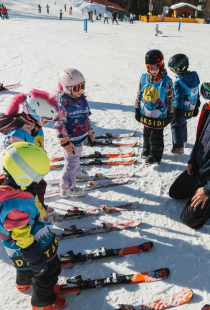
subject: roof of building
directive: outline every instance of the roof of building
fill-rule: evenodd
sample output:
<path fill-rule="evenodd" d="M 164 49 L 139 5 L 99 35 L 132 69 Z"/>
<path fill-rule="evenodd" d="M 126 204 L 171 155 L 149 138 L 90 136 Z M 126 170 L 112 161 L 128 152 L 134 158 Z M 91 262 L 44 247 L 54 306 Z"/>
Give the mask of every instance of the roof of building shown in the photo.
<path fill-rule="evenodd" d="M 170 8 L 174 10 L 176 10 L 183 7 L 187 7 L 186 6 L 195 9 L 193 10 L 197 10 L 197 7 L 188 3 L 186 3 L 180 2 L 182 3 L 178 3 L 176 4 L 171 6 Z"/>

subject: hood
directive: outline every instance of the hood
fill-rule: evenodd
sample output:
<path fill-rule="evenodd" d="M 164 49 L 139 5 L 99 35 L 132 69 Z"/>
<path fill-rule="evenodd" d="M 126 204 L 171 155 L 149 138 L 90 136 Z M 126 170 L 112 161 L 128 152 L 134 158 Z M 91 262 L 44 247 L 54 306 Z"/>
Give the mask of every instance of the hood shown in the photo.
<path fill-rule="evenodd" d="M 2 185 L 1 187 L 0 185 L 0 204 L 3 201 L 10 199 L 18 198 L 21 199 L 30 199 L 34 197 L 31 193 L 22 191 L 20 189 L 16 189 L 16 191 L 13 187 L 7 186 Z"/>
<path fill-rule="evenodd" d="M 178 76 L 178 80 L 179 79 L 185 83 L 189 88 L 193 88 L 197 87 L 200 83 L 200 82 L 197 72 L 193 71 L 191 72 L 187 72 L 184 74 Z"/>

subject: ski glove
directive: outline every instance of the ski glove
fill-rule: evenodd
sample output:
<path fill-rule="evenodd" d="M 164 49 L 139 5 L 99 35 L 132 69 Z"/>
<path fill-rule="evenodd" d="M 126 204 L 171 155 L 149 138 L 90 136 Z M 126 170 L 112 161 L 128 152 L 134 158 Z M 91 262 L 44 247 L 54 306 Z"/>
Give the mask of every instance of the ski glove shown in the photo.
<path fill-rule="evenodd" d="M 42 254 L 42 249 L 40 244 L 36 241 L 34 241 L 30 246 L 24 249 L 20 249 L 21 254 L 24 260 L 25 261 L 31 264 L 31 267 L 36 277 L 42 276 L 48 269 L 48 265 Z"/>
<path fill-rule="evenodd" d="M 95 146 L 96 144 L 94 133 L 94 131 L 95 130 L 91 129 L 89 130 L 88 131 L 88 142 L 91 147 Z"/>
<path fill-rule="evenodd" d="M 181 118 L 183 114 L 183 109 L 175 108 L 173 108 L 174 114 L 174 118 L 175 122 L 180 123 L 182 119 Z"/>
<path fill-rule="evenodd" d="M 140 121 L 141 116 L 140 109 L 140 108 L 135 108 L 135 118 L 139 123 Z"/>
<path fill-rule="evenodd" d="M 72 144 L 69 138 L 69 136 L 65 136 L 67 137 L 59 138 L 58 139 L 60 144 L 64 149 L 66 153 L 70 156 L 74 156 L 74 153 L 75 155 L 73 148 L 74 150 L 75 146 L 73 143 Z"/>
<path fill-rule="evenodd" d="M 167 124 L 170 124 L 172 122 L 173 118 L 173 114 L 168 114 L 167 117 Z"/>
<path fill-rule="evenodd" d="M 199 111 L 200 103 L 201 105 L 200 99 L 198 99 L 196 104 L 195 107 L 193 115 L 193 117 L 196 117 L 198 115 Z"/>

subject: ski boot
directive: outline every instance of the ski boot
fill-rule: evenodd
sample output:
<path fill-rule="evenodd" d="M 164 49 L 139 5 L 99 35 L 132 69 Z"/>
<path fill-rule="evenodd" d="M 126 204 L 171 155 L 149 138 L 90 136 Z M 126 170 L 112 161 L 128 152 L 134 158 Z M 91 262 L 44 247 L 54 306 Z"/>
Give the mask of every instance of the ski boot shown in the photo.
<path fill-rule="evenodd" d="M 32 305 L 32 310 L 57 310 L 65 308 L 67 306 L 67 302 L 66 298 L 65 298 L 61 296 L 57 296 L 57 297 L 54 303 L 50 305 L 42 307 L 37 307 Z"/>
<path fill-rule="evenodd" d="M 77 187 L 75 187 L 71 189 L 61 189 L 60 192 L 60 197 L 62 198 L 66 198 L 73 197 L 71 198 L 77 197 L 81 197 L 85 196 L 85 195 L 84 191 Z"/>

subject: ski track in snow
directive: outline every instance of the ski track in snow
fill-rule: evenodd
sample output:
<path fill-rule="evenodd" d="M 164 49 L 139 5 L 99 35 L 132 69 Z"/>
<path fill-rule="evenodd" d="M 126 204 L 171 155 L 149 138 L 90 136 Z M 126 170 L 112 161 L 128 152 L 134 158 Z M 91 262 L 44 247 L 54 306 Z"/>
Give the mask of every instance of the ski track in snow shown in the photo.
<path fill-rule="evenodd" d="M 183 305 L 180 309 L 201 309 L 202 305 L 210 301 L 210 283 L 209 279 L 210 249 L 209 237 L 210 227 L 208 221 L 200 231 L 191 230 L 180 222 L 180 216 L 186 202 L 169 199 L 168 193 L 170 186 L 179 174 L 185 170 L 194 141 L 198 117 L 188 121 L 188 145 L 183 156 L 174 156 L 170 155 L 171 141 L 171 130 L 169 125 L 164 131 L 165 150 L 161 164 L 147 167 L 141 158 L 143 126 L 134 120 L 134 104 L 140 76 L 146 71 L 144 61 L 145 54 L 150 49 L 156 48 L 161 50 L 165 57 L 166 69 L 169 58 L 176 53 L 186 53 L 190 60 L 190 70 L 197 70 L 202 82 L 209 80 L 209 25 L 195 24 L 182 24 L 178 33 L 178 23 L 160 23 L 159 29 L 164 33 L 155 38 L 155 23 L 146 24 L 138 21 L 132 25 L 121 21 L 118 25 L 105 24 L 101 21 L 88 22 L 88 33 L 84 33 L 82 8 L 87 12 L 96 8 L 98 13 L 104 13 L 104 7 L 98 4 L 74 0 L 67 2 L 67 10 L 73 4 L 73 16 L 69 16 L 68 12 L 64 12 L 64 1 L 40 1 L 42 13 L 38 14 L 37 4 L 32 0 L 2 1 L 10 10 L 10 20 L 0 20 L 1 51 L 0 66 L 0 81 L 6 85 L 20 82 L 20 86 L 0 94 L 0 111 L 4 113 L 13 95 L 36 88 L 51 92 L 56 89 L 60 71 L 65 68 L 74 67 L 82 72 L 86 79 L 86 91 L 92 113 L 91 117 L 96 135 L 109 131 L 115 134 L 137 131 L 136 136 L 121 140 L 126 143 L 138 141 L 138 145 L 133 148 L 96 147 L 95 150 L 105 153 L 126 152 L 134 150 L 138 162 L 131 166 L 97 167 L 92 166 L 85 169 L 92 174 L 96 172 L 117 173 L 135 171 L 135 174 L 126 185 L 90 191 L 86 192 L 85 198 L 73 199 L 62 199 L 58 196 L 47 198 L 45 202 L 62 214 L 71 206 L 89 209 L 105 204 L 118 205 L 128 202 L 140 201 L 137 210 L 109 215 L 94 216 L 84 219 L 65 221 L 54 225 L 57 234 L 63 228 L 74 224 L 80 228 L 84 227 L 89 228 L 104 222 L 121 223 L 142 218 L 141 226 L 134 229 L 89 236 L 80 239 L 74 238 L 59 242 L 59 254 L 71 249 L 76 253 L 86 253 L 103 247 L 114 248 L 136 245 L 150 240 L 154 242 L 154 248 L 147 253 L 116 258 L 74 267 L 70 270 L 63 268 L 58 282 L 64 283 L 67 278 L 80 274 L 85 278 L 93 278 L 107 277 L 113 272 L 128 274 L 149 271 L 164 267 L 170 268 L 171 274 L 167 280 L 150 283 L 127 285 L 84 292 L 78 296 L 73 293 L 65 296 L 69 300 L 67 309 L 78 310 L 114 310 L 118 304 L 143 304 L 178 292 L 184 288 L 191 288 L 194 292 L 194 297 L 189 304 Z M 19 293 L 15 288 L 15 270 L 1 243 L 0 248 L 0 271 L 1 275 L 0 308 L 6 310 L 13 309 L 20 310 L 30 310 L 30 293 Z M 51 123 L 45 129 L 45 149 L 50 157 L 63 156 Z M 61 169 L 51 170 L 46 179 L 55 179 L 61 174 Z M 0 135 L 0 154 L 2 156 L 4 136 Z M 91 153 L 95 149 L 84 147 L 84 154 Z M 64 13 L 62 22 L 59 19 L 59 11 L 62 7 Z M 50 4 L 50 15 L 46 13 L 45 5 Z M 174 79 L 173 74 L 168 70 L 169 75 Z M 206 102 L 201 98 L 202 105 Z"/>

